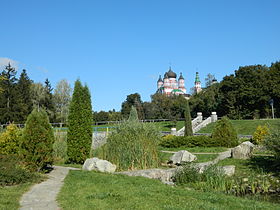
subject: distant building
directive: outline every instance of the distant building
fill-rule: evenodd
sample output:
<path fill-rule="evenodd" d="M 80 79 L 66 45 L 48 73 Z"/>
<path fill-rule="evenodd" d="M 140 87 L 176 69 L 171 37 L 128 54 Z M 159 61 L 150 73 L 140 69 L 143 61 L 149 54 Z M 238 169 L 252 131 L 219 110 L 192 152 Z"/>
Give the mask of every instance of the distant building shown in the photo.
<path fill-rule="evenodd" d="M 196 72 L 195 83 L 194 82 L 195 86 L 194 87 L 195 93 L 198 93 L 202 91 L 200 77 L 199 79 L 199 74 L 200 73 Z"/>
<path fill-rule="evenodd" d="M 159 78 L 157 82 L 157 93 L 161 93 L 167 95 L 167 96 L 174 95 L 183 95 L 187 97 L 186 91 L 184 78 L 183 77 L 181 72 L 177 82 L 177 74 L 171 70 L 171 68 L 170 66 L 168 73 L 167 71 L 164 75 L 163 81 L 160 75 Z"/>

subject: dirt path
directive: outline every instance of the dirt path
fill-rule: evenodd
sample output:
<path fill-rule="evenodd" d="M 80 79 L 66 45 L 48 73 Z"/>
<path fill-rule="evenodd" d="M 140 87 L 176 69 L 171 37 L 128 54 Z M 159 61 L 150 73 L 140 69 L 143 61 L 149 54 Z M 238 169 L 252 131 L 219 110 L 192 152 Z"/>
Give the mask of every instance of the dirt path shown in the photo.
<path fill-rule="evenodd" d="M 216 153 L 218 152 L 190 152 L 193 154 L 219 154 L 222 152 Z M 168 153 L 172 153 L 173 154 L 179 151 L 174 152 L 176 151 L 166 151 L 162 150 L 161 152 Z"/>
<path fill-rule="evenodd" d="M 58 205 L 56 201 L 56 197 L 60 190 L 63 184 L 63 181 L 67 174 L 68 174 L 69 170 L 80 170 L 76 168 L 65 167 L 59 166 L 54 166 L 54 170 L 51 171 L 48 175 L 49 178 L 45 181 L 35 185 L 27 192 L 23 195 L 20 201 L 20 205 L 21 205 L 20 209 L 23 210 L 55 210 L 59 209 Z"/>

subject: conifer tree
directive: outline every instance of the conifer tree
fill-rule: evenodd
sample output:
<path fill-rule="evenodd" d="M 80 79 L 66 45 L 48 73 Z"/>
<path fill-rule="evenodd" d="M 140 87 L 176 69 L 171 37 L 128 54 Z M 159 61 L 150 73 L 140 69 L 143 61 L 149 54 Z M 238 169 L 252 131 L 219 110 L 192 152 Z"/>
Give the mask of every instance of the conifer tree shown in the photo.
<path fill-rule="evenodd" d="M 24 123 L 26 121 L 27 117 L 32 111 L 32 106 L 31 91 L 31 87 L 32 81 L 28 76 L 25 69 L 23 69 L 17 84 L 17 90 L 19 94 L 19 101 L 18 101 L 20 109 L 19 117 L 19 121 L 20 123 Z"/>
<path fill-rule="evenodd" d="M 10 63 L 9 63 L 2 72 L 1 74 L 0 87 L 2 90 L 0 96 L 0 123 L 2 124 L 12 122 L 17 122 L 18 120 L 18 114 L 17 110 L 19 110 L 18 103 L 17 101 L 18 97 L 16 89 L 16 84 L 17 80 L 16 75 L 17 71 L 12 67 Z"/>
<path fill-rule="evenodd" d="M 138 122 L 139 121 L 138 116 L 137 109 L 133 106 L 131 106 L 131 109 L 130 114 L 128 120 L 129 121 Z"/>
<path fill-rule="evenodd" d="M 190 112 L 189 103 L 187 100 L 186 102 L 184 114 L 185 118 L 185 136 L 192 136 L 193 134 L 192 125 Z"/>
<path fill-rule="evenodd" d="M 53 94 L 52 93 L 53 89 L 49 80 L 47 79 L 45 80 L 44 95 L 44 100 L 42 105 L 46 110 L 47 113 L 49 117 L 51 122 L 54 122 L 55 120 L 55 107 L 53 98 Z"/>
<path fill-rule="evenodd" d="M 49 119 L 47 114 L 44 110 L 40 109 L 34 109 L 28 117 L 26 123 L 25 127 L 23 131 L 21 149 L 21 154 L 25 163 L 27 168 L 32 171 L 39 171 L 45 168 L 49 164 L 53 164 L 53 150 L 54 136 L 52 128 L 49 122 Z"/>
<path fill-rule="evenodd" d="M 82 163 L 89 157 L 92 140 L 92 122 L 93 124 L 92 113 L 91 100 L 89 90 L 87 86 L 83 87 L 79 79 L 75 83 L 75 85 L 69 112 L 68 121 L 67 147 L 68 147 L 67 154 L 70 162 L 75 163 Z"/>

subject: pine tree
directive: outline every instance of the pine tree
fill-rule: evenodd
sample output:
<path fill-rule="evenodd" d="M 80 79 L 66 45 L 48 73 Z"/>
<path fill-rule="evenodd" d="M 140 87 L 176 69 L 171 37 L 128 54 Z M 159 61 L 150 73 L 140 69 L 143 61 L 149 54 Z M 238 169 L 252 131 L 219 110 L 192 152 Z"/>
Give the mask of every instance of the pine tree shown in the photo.
<path fill-rule="evenodd" d="M 32 107 L 31 90 L 31 85 L 33 81 L 29 78 L 27 74 L 25 69 L 24 68 L 20 76 L 19 80 L 17 84 L 17 90 L 19 94 L 19 108 L 20 106 L 19 121 L 20 123 L 24 123 L 26 121 L 27 117 L 32 111 Z"/>
<path fill-rule="evenodd" d="M 54 122 L 55 120 L 55 107 L 53 98 L 53 94 L 52 93 L 53 89 L 49 80 L 47 79 L 45 80 L 44 95 L 45 95 L 44 100 L 42 105 L 45 109 L 49 117 L 51 122 Z"/>
<path fill-rule="evenodd" d="M 186 101 L 185 109 L 184 113 L 185 117 L 185 136 L 192 136 L 193 134 L 192 125 L 190 112 L 189 103 L 190 102 Z"/>
<path fill-rule="evenodd" d="M 45 168 L 49 164 L 53 164 L 53 150 L 54 136 L 52 128 L 49 122 L 49 119 L 47 114 L 44 110 L 40 109 L 34 109 L 28 117 L 26 123 L 25 127 L 23 131 L 21 149 L 21 154 L 25 163 L 27 168 L 32 171 L 39 171 Z"/>
<path fill-rule="evenodd" d="M 12 122 L 17 122 L 18 120 L 18 110 L 19 110 L 17 101 L 18 97 L 16 88 L 16 84 L 17 80 L 16 75 L 17 71 L 9 63 L 2 72 L 0 76 L 1 76 L 0 85 L 2 91 L 0 95 L 0 123 L 2 124 Z"/>
<path fill-rule="evenodd" d="M 75 83 L 75 85 L 69 112 L 68 123 L 67 146 L 68 147 L 67 154 L 69 158 L 69 162 L 76 163 L 84 163 L 85 159 L 89 157 L 92 140 L 92 122 L 93 124 L 92 113 L 91 100 L 89 90 L 87 86 L 83 87 L 79 79 Z"/>

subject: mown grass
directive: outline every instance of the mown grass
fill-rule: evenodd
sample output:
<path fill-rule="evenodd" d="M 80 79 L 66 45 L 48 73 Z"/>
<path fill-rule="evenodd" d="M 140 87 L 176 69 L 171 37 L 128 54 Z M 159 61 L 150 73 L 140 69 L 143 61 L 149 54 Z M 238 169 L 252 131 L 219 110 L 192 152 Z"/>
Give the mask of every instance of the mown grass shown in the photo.
<path fill-rule="evenodd" d="M 23 184 L 14 186 L 0 187 L 0 209 L 3 210 L 9 210 L 18 209 L 20 206 L 19 201 L 24 192 L 25 192 L 29 189 L 32 184 L 33 183 L 27 183 Z"/>
<path fill-rule="evenodd" d="M 238 134 L 247 135 L 253 135 L 258 125 L 267 125 L 273 129 L 274 128 L 276 128 L 280 126 L 280 119 L 276 119 L 272 120 L 273 119 L 269 120 L 231 120 L 231 122 L 236 130 Z M 213 129 L 214 129 L 215 123 L 212 123 L 198 131 L 198 133 L 212 133 Z"/>
<path fill-rule="evenodd" d="M 152 180 L 142 177 L 130 177 L 122 175 L 115 175 L 95 172 L 71 171 L 70 172 L 64 181 L 64 185 L 61 190 L 57 199 L 60 205 L 60 207 L 66 210 L 69 209 L 276 209 L 280 206 L 271 203 L 248 200 L 232 196 L 228 196 L 220 193 L 207 193 L 190 190 L 178 187 L 173 187 L 163 184 L 157 180 Z"/>

